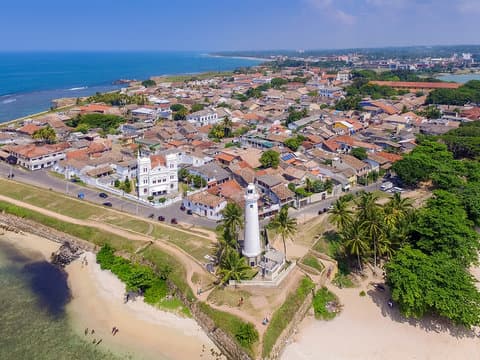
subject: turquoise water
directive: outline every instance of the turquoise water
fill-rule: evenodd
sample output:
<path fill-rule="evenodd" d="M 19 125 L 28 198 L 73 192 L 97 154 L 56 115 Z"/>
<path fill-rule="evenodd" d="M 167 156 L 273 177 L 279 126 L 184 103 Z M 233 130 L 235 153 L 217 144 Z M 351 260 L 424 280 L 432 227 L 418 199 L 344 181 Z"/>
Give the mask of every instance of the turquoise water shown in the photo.
<path fill-rule="evenodd" d="M 0 240 L 0 360 L 31 360 L 72 359 L 85 360 L 90 359 L 111 360 L 119 359 L 103 349 L 101 344 L 97 347 L 86 341 L 72 330 L 65 314 L 65 307 L 70 299 L 70 294 L 65 273 L 47 262 L 41 260 L 37 260 L 22 253 L 9 244 L 5 243 Z"/>
<path fill-rule="evenodd" d="M 98 92 L 113 90 L 120 87 L 112 85 L 115 80 L 122 79 L 137 79 L 142 80 L 157 75 L 233 70 L 239 67 L 257 65 L 260 61 L 247 59 L 212 57 L 205 54 L 189 52 L 54 52 L 44 53 L 38 52 L 4 53 L 0 52 L 0 122 L 9 120 L 48 109 L 51 104 L 51 100 L 60 97 L 76 97 L 90 95 Z"/>
<path fill-rule="evenodd" d="M 480 74 L 459 74 L 457 75 L 453 74 L 450 74 L 441 76 L 438 77 L 440 80 L 452 82 L 465 83 L 471 80 L 480 80 Z"/>

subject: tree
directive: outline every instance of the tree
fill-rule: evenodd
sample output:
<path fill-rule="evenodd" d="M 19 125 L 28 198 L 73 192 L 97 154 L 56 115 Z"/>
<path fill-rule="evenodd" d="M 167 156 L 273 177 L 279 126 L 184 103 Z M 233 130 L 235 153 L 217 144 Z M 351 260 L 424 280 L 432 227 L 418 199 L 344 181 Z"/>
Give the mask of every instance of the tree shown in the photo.
<path fill-rule="evenodd" d="M 398 251 L 390 262 L 385 266 L 387 282 L 392 291 L 392 299 L 398 304 L 401 311 L 405 316 L 418 318 L 429 313 L 434 313 L 451 320 L 455 323 L 469 328 L 480 324 L 480 294 L 476 288 L 474 278 L 456 261 L 443 254 L 427 255 L 419 250 L 406 246 Z"/>
<path fill-rule="evenodd" d="M 263 167 L 266 168 L 270 167 L 275 168 L 277 168 L 280 162 L 280 154 L 273 150 L 268 150 L 264 152 L 263 153 L 259 160 Z"/>
<path fill-rule="evenodd" d="M 229 116 L 226 116 L 223 120 L 224 135 L 225 137 L 229 137 L 232 135 L 232 131 L 233 123 Z"/>
<path fill-rule="evenodd" d="M 227 284 L 229 280 L 241 281 L 247 278 L 250 268 L 247 264 L 245 258 L 241 257 L 237 251 L 233 249 L 228 249 L 225 255 L 220 264 L 220 269 L 219 267 L 218 273 L 221 277 L 221 284 Z"/>
<path fill-rule="evenodd" d="M 243 211 L 241 207 L 235 203 L 229 202 L 226 207 L 222 211 L 222 223 L 224 231 L 228 234 L 228 237 L 232 238 L 238 241 L 238 236 L 239 232 L 243 229 L 244 224 L 244 220 Z M 235 248 L 239 245 L 235 244 Z"/>
<path fill-rule="evenodd" d="M 368 156 L 366 151 L 364 148 L 358 147 L 357 148 L 353 148 L 351 151 L 351 155 L 355 157 L 360 160 L 364 160 L 367 159 Z"/>
<path fill-rule="evenodd" d="M 178 177 L 180 181 L 185 182 L 186 182 L 187 179 L 189 175 L 189 171 L 185 168 L 180 168 L 178 171 Z"/>
<path fill-rule="evenodd" d="M 56 134 L 53 128 L 49 126 L 48 126 L 34 132 L 32 136 L 33 139 L 40 140 L 50 144 L 55 142 L 56 140 Z"/>
<path fill-rule="evenodd" d="M 352 223 L 353 219 L 353 213 L 351 209 L 349 209 L 349 202 L 345 198 L 341 197 L 334 203 L 332 209 L 329 210 L 329 217 L 330 221 L 334 223 L 341 233 L 345 229 Z"/>
<path fill-rule="evenodd" d="M 284 141 L 284 145 L 293 151 L 297 151 L 301 144 L 302 144 L 302 140 L 301 140 L 297 137 L 291 137 L 293 138 L 289 138 Z"/>
<path fill-rule="evenodd" d="M 285 79 L 281 78 L 273 78 L 270 83 L 270 85 L 274 88 L 278 89 L 282 87 L 282 86 L 287 84 L 289 82 Z"/>
<path fill-rule="evenodd" d="M 281 236 L 284 248 L 285 259 L 287 255 L 286 246 L 286 240 L 293 237 L 297 231 L 297 220 L 288 216 L 288 206 L 286 205 L 281 208 L 279 212 L 271 221 L 269 225 L 274 230 Z"/>
<path fill-rule="evenodd" d="M 356 256 L 358 264 L 360 271 L 362 271 L 362 263 L 361 259 L 367 252 L 369 248 L 359 223 L 355 221 L 351 223 L 349 227 L 344 228 L 341 234 L 341 236 L 344 242 L 345 249 L 348 253 L 350 255 Z"/>
<path fill-rule="evenodd" d="M 142 81 L 142 86 L 147 87 L 152 87 L 156 86 L 156 82 L 154 80 L 150 79 Z"/>
<path fill-rule="evenodd" d="M 127 177 L 125 179 L 123 186 L 125 192 L 127 193 L 131 193 L 132 189 L 132 185 L 130 180 L 127 175 Z"/>
<path fill-rule="evenodd" d="M 191 111 L 192 113 L 203 110 L 205 106 L 202 104 L 198 103 L 191 105 Z"/>

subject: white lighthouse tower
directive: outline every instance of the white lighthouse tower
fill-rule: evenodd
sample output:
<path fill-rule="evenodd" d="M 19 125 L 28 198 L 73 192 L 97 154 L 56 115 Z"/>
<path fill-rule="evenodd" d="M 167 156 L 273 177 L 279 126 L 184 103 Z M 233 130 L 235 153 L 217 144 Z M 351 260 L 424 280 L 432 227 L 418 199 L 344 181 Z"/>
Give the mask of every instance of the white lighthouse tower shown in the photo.
<path fill-rule="evenodd" d="M 243 254 L 248 260 L 249 266 L 255 266 L 259 262 L 262 249 L 261 249 L 259 225 L 258 208 L 257 202 L 259 198 L 259 194 L 257 192 L 254 184 L 250 183 L 247 188 L 247 191 L 244 197 L 245 199 L 245 216 L 244 239 Z"/>

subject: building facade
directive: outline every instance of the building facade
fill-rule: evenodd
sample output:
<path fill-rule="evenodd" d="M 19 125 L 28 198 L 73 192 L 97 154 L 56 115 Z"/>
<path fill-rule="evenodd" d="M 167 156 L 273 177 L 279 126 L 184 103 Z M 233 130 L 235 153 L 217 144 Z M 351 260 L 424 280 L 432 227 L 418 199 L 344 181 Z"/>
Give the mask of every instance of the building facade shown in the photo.
<path fill-rule="evenodd" d="M 218 114 L 214 111 L 209 109 L 205 109 L 205 110 L 198 111 L 191 114 L 187 116 L 187 121 L 195 125 L 196 126 L 200 126 L 211 125 L 215 124 L 219 121 L 218 116 Z"/>
<path fill-rule="evenodd" d="M 137 188 L 139 197 L 144 198 L 151 196 L 159 196 L 178 192 L 178 158 L 177 154 L 168 154 L 166 155 L 157 155 L 143 156 L 139 155 L 137 159 Z"/>

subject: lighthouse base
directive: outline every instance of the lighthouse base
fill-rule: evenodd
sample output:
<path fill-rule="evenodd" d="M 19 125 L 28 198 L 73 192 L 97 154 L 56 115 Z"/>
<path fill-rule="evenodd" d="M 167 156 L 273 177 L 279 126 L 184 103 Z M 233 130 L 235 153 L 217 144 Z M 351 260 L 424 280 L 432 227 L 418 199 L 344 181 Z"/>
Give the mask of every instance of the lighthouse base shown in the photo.
<path fill-rule="evenodd" d="M 242 252 L 242 254 L 246 259 L 249 266 L 254 267 L 258 266 L 261 260 L 261 254 L 256 255 L 254 254 L 248 254 L 244 252 Z"/>

